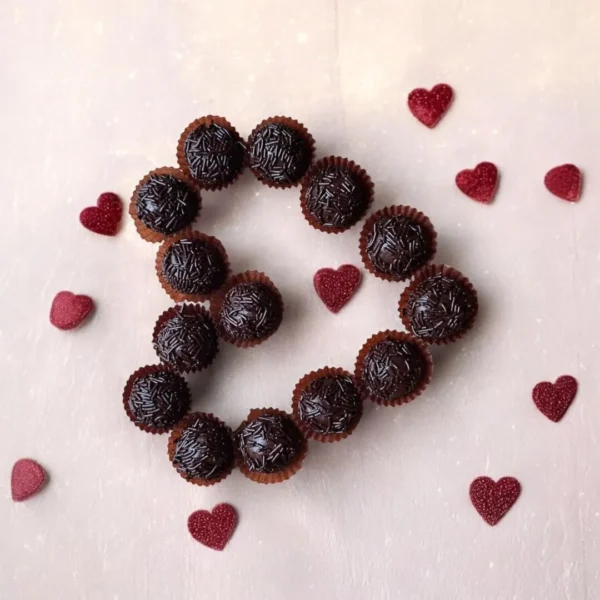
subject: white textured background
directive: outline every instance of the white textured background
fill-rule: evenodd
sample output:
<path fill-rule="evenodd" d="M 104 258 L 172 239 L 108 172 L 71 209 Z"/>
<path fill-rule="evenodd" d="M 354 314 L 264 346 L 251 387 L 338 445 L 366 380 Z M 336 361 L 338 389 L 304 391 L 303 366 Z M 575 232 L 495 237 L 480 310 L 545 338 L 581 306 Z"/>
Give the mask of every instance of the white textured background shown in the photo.
<path fill-rule="evenodd" d="M 0 7 L 0 153 L 2 234 L 0 238 L 0 596 L 1 600 L 288 599 L 600 599 L 600 517 L 598 360 L 600 356 L 599 191 L 600 8 L 595 0 L 401 0 L 203 1 L 185 0 L 2 0 Z M 225 115 L 245 135 L 264 117 L 284 113 L 304 122 L 317 140 L 318 155 L 347 155 L 367 169 L 376 183 L 376 207 L 402 201 L 429 214 L 440 235 L 439 258 L 465 271 L 480 291 L 482 309 L 476 330 L 460 344 L 435 352 L 436 374 L 428 392 L 409 406 L 368 411 L 353 438 L 333 446 L 312 445 L 304 469 L 288 483 L 270 487 L 254 484 L 237 473 L 210 490 L 190 486 L 177 476 L 166 456 L 166 438 L 145 435 L 128 423 L 121 405 L 121 389 L 132 370 L 156 360 L 150 342 L 154 320 L 171 303 L 152 272 L 156 248 L 140 240 L 129 218 L 116 239 L 93 235 L 78 225 L 78 213 L 108 189 L 127 199 L 141 176 L 154 167 L 174 164 L 178 134 L 193 118 L 209 113 Z M 248 353 L 224 346 L 214 369 L 194 380 L 195 407 L 215 412 L 234 426 L 255 406 L 289 407 L 292 388 L 302 374 L 325 365 L 352 367 L 356 351 L 372 332 L 399 325 L 395 306 L 401 287 L 368 277 L 353 303 L 335 317 L 315 297 L 310 281 L 316 268 L 358 261 L 358 228 L 338 237 L 317 233 L 302 220 L 297 190 L 271 191 L 246 175 L 230 190 L 206 194 L 199 228 L 222 239 L 236 269 L 263 268 L 279 286 L 289 307 L 281 331 L 268 343 Z M 524 486 L 521 498 L 497 528 L 487 527 L 468 502 L 468 483 L 482 474 L 518 477 Z M 240 525 L 225 553 L 209 551 L 191 539 L 185 527 L 188 514 L 222 501 L 232 502 L 240 511 Z M 578 377 L 581 391 L 563 422 L 554 425 L 536 410 L 529 396 L 534 383 L 566 373 Z M 443 81 L 455 87 L 455 103 L 435 131 L 421 126 L 405 108 L 409 90 Z M 496 162 L 502 177 L 496 203 L 488 208 L 466 199 L 453 185 L 455 172 L 484 160 Z M 84 328 L 67 334 L 48 324 L 50 300 L 62 288 L 93 296 L 98 312 Z M 13 462 L 24 455 L 36 458 L 51 472 L 51 483 L 43 494 L 21 505 L 11 502 L 9 476 Z M 542 183 L 547 168 L 567 162 L 577 163 L 585 172 L 584 198 L 573 206 L 548 195 Z"/>

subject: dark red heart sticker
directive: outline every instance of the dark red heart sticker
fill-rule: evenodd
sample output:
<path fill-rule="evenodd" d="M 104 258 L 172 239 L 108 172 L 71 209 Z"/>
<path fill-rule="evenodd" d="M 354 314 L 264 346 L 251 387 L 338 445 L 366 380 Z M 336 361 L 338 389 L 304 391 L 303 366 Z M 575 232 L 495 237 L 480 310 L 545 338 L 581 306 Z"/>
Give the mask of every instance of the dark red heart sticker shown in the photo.
<path fill-rule="evenodd" d="M 11 485 L 12 499 L 17 502 L 26 500 L 40 491 L 46 482 L 47 478 L 44 469 L 35 461 L 31 459 L 20 459 L 14 464 L 11 475 Z"/>
<path fill-rule="evenodd" d="M 513 477 L 503 477 L 496 482 L 489 477 L 483 476 L 476 479 L 471 483 L 469 493 L 472 504 L 480 515 L 489 525 L 494 526 L 501 520 L 510 509 L 519 497 L 521 490 L 521 486 L 518 480 Z"/>
<path fill-rule="evenodd" d="M 575 202 L 579 200 L 581 194 L 582 180 L 582 174 L 578 167 L 572 164 L 565 164 L 551 169 L 546 175 L 544 179 L 544 184 L 549 191 L 556 196 L 564 200 L 571 202 Z"/>
<path fill-rule="evenodd" d="M 435 85 L 430 91 L 422 88 L 418 88 L 410 92 L 408 99 L 408 106 L 413 115 L 422 123 L 430 128 L 434 128 L 448 109 L 453 99 L 453 89 L 448 85 L 443 83 Z"/>
<path fill-rule="evenodd" d="M 359 269 L 352 265 L 347 264 L 340 267 L 336 270 L 329 268 L 324 268 L 317 271 L 313 279 L 314 287 L 318 295 L 329 310 L 335 313 L 339 312 L 344 305 L 352 298 L 360 284 L 361 280 L 361 273 Z"/>
<path fill-rule="evenodd" d="M 217 550 L 222 551 L 231 537 L 237 524 L 237 512 L 231 505 L 223 503 L 214 507 L 211 512 L 204 510 L 196 511 L 189 516 L 188 521 L 188 529 L 193 538 L 202 544 L 210 548 Z"/>
<path fill-rule="evenodd" d="M 578 386 L 577 381 L 573 376 L 565 375 L 558 378 L 554 384 L 550 382 L 542 382 L 537 384 L 534 388 L 532 392 L 533 401 L 542 414 L 554 422 L 560 421 L 563 417 L 574 399 L 577 392 Z"/>
<path fill-rule="evenodd" d="M 69 330 L 78 327 L 95 307 L 92 299 L 85 295 L 76 295 L 68 291 L 62 291 L 57 294 L 53 300 L 50 312 L 50 322 L 56 327 L 62 330 Z"/>
<path fill-rule="evenodd" d="M 496 192 L 498 184 L 498 169 L 493 163 L 487 162 L 481 162 L 473 169 L 466 169 L 461 171 L 457 174 L 455 179 L 457 187 L 467 196 L 479 202 L 487 204 L 492 201 Z"/>
<path fill-rule="evenodd" d="M 113 236 L 117 233 L 121 220 L 123 208 L 120 198 L 114 193 L 107 192 L 100 195 L 98 199 L 96 207 L 86 207 L 80 214 L 80 221 L 83 226 L 89 230 L 96 233 L 109 236 Z"/>

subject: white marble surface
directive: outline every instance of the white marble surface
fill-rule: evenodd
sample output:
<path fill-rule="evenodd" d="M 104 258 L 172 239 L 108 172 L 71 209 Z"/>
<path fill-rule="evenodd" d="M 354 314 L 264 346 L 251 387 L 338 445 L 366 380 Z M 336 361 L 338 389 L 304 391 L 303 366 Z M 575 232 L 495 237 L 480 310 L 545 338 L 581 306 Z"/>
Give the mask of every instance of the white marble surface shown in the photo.
<path fill-rule="evenodd" d="M 599 360 L 600 244 L 598 235 L 599 45 L 600 6 L 593 0 L 407 0 L 202 1 L 184 0 L 4 0 L 0 5 L 0 112 L 2 193 L 0 365 L 3 410 L 0 422 L 0 596 L 2 600 L 230 599 L 589 599 L 600 598 Z M 477 327 L 463 343 L 436 352 L 437 371 L 428 393 L 407 407 L 368 411 L 353 438 L 336 445 L 312 445 L 304 469 L 288 483 L 270 487 L 254 484 L 237 473 L 211 490 L 192 487 L 177 476 L 166 457 L 166 438 L 143 435 L 126 420 L 119 395 L 131 371 L 155 360 L 149 337 L 156 316 L 171 304 L 152 271 L 156 246 L 141 241 L 129 219 L 116 239 L 95 236 L 78 225 L 78 213 L 106 189 L 128 197 L 141 176 L 154 167 L 173 164 L 177 137 L 191 119 L 209 112 L 227 116 L 245 136 L 265 116 L 284 113 L 303 121 L 317 140 L 318 154 L 344 154 L 366 167 L 376 183 L 376 207 L 396 202 L 413 204 L 431 217 L 440 235 L 439 258 L 468 273 L 480 292 L 482 308 Z M 289 306 L 283 327 L 270 342 L 249 353 L 224 347 L 214 370 L 194 383 L 195 407 L 215 412 L 235 426 L 253 406 L 288 407 L 294 384 L 305 372 L 328 364 L 351 367 L 358 348 L 373 331 L 400 325 L 394 308 L 401 287 L 367 277 L 356 299 L 336 317 L 325 311 L 310 286 L 315 269 L 359 260 L 356 228 L 343 236 L 327 236 L 308 228 L 300 213 L 297 191 L 271 191 L 246 176 L 232 190 L 207 194 L 199 228 L 222 239 L 236 269 L 263 268 L 279 286 Z M 468 502 L 468 483 L 482 474 L 516 476 L 524 485 L 521 498 L 497 528 L 486 526 Z M 240 525 L 225 553 L 204 549 L 186 533 L 187 514 L 222 501 L 232 502 L 240 510 Z M 529 396 L 534 383 L 566 373 L 578 377 L 581 391 L 562 423 L 554 425 L 536 410 Z M 435 131 L 421 126 L 405 108 L 409 90 L 448 81 L 457 92 L 454 105 Z M 53 295 L 63 288 L 95 297 L 99 310 L 82 330 L 65 334 L 48 325 L 48 312 Z M 464 198 L 453 184 L 455 172 L 484 160 L 496 162 L 503 176 L 496 203 L 488 208 Z M 13 462 L 24 455 L 36 458 L 51 472 L 51 483 L 42 495 L 19 505 L 10 500 L 9 475 Z M 549 196 L 541 183 L 547 168 L 567 162 L 577 163 L 585 172 L 584 198 L 573 206 Z"/>

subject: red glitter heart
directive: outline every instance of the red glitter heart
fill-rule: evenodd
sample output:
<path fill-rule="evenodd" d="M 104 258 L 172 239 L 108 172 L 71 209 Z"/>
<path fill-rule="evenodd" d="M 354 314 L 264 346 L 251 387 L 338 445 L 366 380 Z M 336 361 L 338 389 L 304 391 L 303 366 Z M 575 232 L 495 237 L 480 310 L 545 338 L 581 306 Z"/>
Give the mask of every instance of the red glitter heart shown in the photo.
<path fill-rule="evenodd" d="M 471 483 L 469 493 L 472 504 L 480 515 L 489 525 L 493 526 L 497 524 L 510 509 L 519 497 L 521 490 L 521 486 L 518 480 L 513 477 L 503 477 L 496 482 L 489 477 L 483 476 L 477 478 Z"/>
<path fill-rule="evenodd" d="M 467 196 L 479 202 L 487 204 L 491 202 L 496 192 L 498 184 L 498 169 L 493 163 L 487 162 L 481 162 L 473 170 L 467 169 L 461 171 L 457 174 L 455 179 L 457 187 Z"/>
<path fill-rule="evenodd" d="M 20 459 L 13 466 L 11 477 L 11 483 L 12 499 L 16 502 L 23 501 L 33 496 L 43 487 L 46 482 L 46 474 L 44 470 L 38 463 L 31 459 Z"/>
<path fill-rule="evenodd" d="M 193 538 L 207 547 L 217 550 L 222 551 L 231 537 L 237 524 L 237 513 L 234 507 L 228 504 L 223 503 L 215 506 L 211 512 L 204 510 L 196 511 L 189 516 L 188 521 L 188 529 Z"/>
<path fill-rule="evenodd" d="M 453 90 L 449 85 L 441 83 L 434 86 L 431 91 L 422 88 L 418 88 L 410 92 L 408 99 L 408 106 L 413 115 L 422 123 L 430 128 L 434 128 L 448 109 L 453 99 Z"/>
<path fill-rule="evenodd" d="M 318 295 L 326 306 L 332 312 L 337 313 L 353 296 L 360 284 L 361 278 L 361 274 L 359 269 L 352 265 L 347 264 L 340 267 L 336 270 L 329 268 L 324 268 L 317 271 L 313 279 L 314 287 Z"/>
<path fill-rule="evenodd" d="M 544 184 L 549 191 L 556 196 L 564 200 L 571 202 L 575 202 L 579 200 L 581 192 L 582 180 L 582 174 L 578 167 L 572 164 L 565 164 L 556 167 L 548 171 L 544 179 Z"/>
<path fill-rule="evenodd" d="M 554 384 L 550 382 L 542 382 L 537 384 L 534 388 L 532 392 L 533 401 L 542 414 L 554 422 L 560 421 L 563 417 L 574 399 L 577 392 L 578 386 L 577 381 L 573 376 L 565 375 L 558 378 Z"/>
<path fill-rule="evenodd" d="M 57 294 L 53 300 L 50 312 L 50 322 L 56 327 L 62 330 L 69 330 L 79 326 L 88 315 L 94 309 L 94 304 L 92 299 L 85 295 L 75 295 L 71 292 L 67 291 L 62 291 Z"/>
<path fill-rule="evenodd" d="M 98 199 L 95 207 L 86 207 L 80 214 L 80 221 L 83 226 L 89 230 L 96 233 L 109 236 L 113 236 L 117 233 L 121 219 L 123 209 L 121 200 L 116 194 L 109 192 L 100 195 Z"/>

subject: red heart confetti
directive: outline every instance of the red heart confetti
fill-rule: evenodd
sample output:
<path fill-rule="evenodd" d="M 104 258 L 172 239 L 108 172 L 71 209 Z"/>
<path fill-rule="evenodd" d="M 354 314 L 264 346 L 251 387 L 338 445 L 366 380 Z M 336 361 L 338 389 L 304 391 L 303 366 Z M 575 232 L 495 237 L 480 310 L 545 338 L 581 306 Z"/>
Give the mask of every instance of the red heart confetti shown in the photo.
<path fill-rule="evenodd" d="M 498 169 L 493 163 L 487 162 L 481 162 L 473 170 L 467 169 L 460 171 L 456 176 L 456 184 L 460 191 L 469 197 L 479 202 L 487 204 L 492 201 L 497 189 L 498 183 Z"/>
<path fill-rule="evenodd" d="M 441 83 L 434 86 L 431 91 L 422 88 L 418 88 L 410 92 L 408 99 L 408 106 L 413 115 L 422 123 L 430 128 L 434 128 L 448 109 L 453 99 L 453 90 L 449 85 Z"/>
<path fill-rule="evenodd" d="M 75 328 L 80 325 L 83 321 L 94 308 L 94 303 L 92 299 L 85 295 L 76 295 L 68 291 L 62 291 L 57 294 L 53 300 L 50 312 L 50 322 L 59 329 L 64 330 L 69 330 Z"/>
<path fill-rule="evenodd" d="M 352 265 L 347 264 L 341 266 L 336 270 L 329 268 L 324 268 L 317 271 L 313 279 L 314 287 L 319 297 L 330 311 L 336 313 L 352 298 L 360 284 L 361 278 L 361 273 L 359 269 Z"/>
<path fill-rule="evenodd" d="M 578 167 L 572 164 L 565 164 L 551 169 L 546 175 L 544 179 L 544 184 L 549 191 L 556 196 L 564 200 L 571 202 L 575 202 L 579 200 L 581 194 L 582 180 L 582 174 Z"/>
<path fill-rule="evenodd" d="M 45 471 L 38 463 L 31 459 L 20 459 L 13 466 L 11 477 L 11 483 L 12 499 L 16 502 L 24 501 L 36 494 L 44 485 L 47 479 Z"/>
<path fill-rule="evenodd" d="M 578 386 L 577 380 L 573 377 L 568 375 L 563 375 L 557 379 L 555 383 L 547 382 L 538 383 L 533 389 L 532 394 L 533 400 L 537 408 L 549 419 L 554 422 L 560 421 L 563 417 L 574 399 L 577 392 Z"/>
<path fill-rule="evenodd" d="M 513 477 L 503 477 L 496 482 L 489 477 L 484 476 L 477 478 L 471 483 L 469 493 L 472 504 L 480 515 L 489 525 L 493 526 L 497 524 L 510 509 L 519 497 L 521 490 L 521 486 L 518 480 Z"/>
<path fill-rule="evenodd" d="M 204 510 L 196 511 L 189 516 L 188 521 L 188 529 L 193 538 L 202 544 L 210 548 L 217 550 L 222 551 L 231 537 L 237 524 L 237 513 L 234 507 L 226 503 L 222 503 L 214 507 L 212 512 Z"/>
<path fill-rule="evenodd" d="M 98 199 L 95 207 L 86 207 L 80 214 L 80 222 L 86 229 L 99 234 L 110 236 L 114 236 L 118 230 L 122 215 L 123 207 L 120 199 L 115 193 L 107 192 L 100 195 Z"/>

